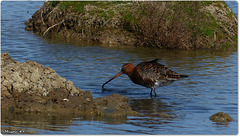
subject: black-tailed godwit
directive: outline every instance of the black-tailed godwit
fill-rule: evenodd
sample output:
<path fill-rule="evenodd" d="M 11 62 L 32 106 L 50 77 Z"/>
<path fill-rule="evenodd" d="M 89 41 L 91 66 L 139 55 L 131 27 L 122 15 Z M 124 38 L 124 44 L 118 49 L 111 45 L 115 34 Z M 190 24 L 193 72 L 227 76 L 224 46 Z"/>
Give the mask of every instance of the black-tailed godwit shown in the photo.
<path fill-rule="evenodd" d="M 133 83 L 138 84 L 151 89 L 150 95 L 152 96 L 152 92 L 153 90 L 155 94 L 155 98 L 157 95 L 155 89 L 155 88 L 168 85 L 177 80 L 184 77 L 188 77 L 187 75 L 183 75 L 175 72 L 173 71 L 169 68 L 157 62 L 158 60 L 159 59 L 155 59 L 155 60 L 144 62 L 139 63 L 135 68 L 134 65 L 130 63 L 127 63 L 123 65 L 121 71 L 112 78 L 106 82 L 102 85 L 102 89 L 104 89 L 104 86 L 109 82 L 122 74 L 127 74 Z"/>

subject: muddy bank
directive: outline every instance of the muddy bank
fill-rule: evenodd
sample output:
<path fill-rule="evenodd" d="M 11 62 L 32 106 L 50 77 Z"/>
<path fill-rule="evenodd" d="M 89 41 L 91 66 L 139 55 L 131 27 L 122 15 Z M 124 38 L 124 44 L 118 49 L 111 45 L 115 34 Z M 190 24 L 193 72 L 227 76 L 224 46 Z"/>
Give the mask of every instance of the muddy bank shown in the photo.
<path fill-rule="evenodd" d="M 105 45 L 114 46 L 138 46 L 164 48 L 179 49 L 223 49 L 233 47 L 237 47 L 237 26 L 238 22 L 236 16 L 224 2 L 140 2 L 73 2 L 67 1 L 63 2 L 55 1 L 50 2 L 45 2 L 43 6 L 26 22 L 26 30 L 31 31 L 44 37 L 65 39 L 72 41 L 88 41 L 102 43 Z"/>
<path fill-rule="evenodd" d="M 44 66 L 33 61 L 27 61 L 23 63 L 14 61 L 8 53 L 1 53 L 1 104 L 2 110 L 9 110 L 15 112 L 29 112 L 38 113 L 42 112 L 55 113 L 67 113 L 71 114 L 73 113 L 84 116 L 84 115 L 91 116 L 118 116 L 137 115 L 137 112 L 133 111 L 128 104 L 128 98 L 124 96 L 118 94 L 114 94 L 103 98 L 99 98 L 93 99 L 92 93 L 89 91 L 84 91 L 74 86 L 72 81 L 68 81 L 60 76 L 52 69 Z"/>

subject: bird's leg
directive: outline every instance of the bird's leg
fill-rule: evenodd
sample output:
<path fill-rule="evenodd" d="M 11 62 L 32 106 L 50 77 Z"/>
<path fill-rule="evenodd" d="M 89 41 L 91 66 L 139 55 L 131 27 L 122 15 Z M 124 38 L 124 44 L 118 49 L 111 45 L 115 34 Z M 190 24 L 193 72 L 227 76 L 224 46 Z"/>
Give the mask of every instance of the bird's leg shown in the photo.
<path fill-rule="evenodd" d="M 155 88 L 151 88 L 150 96 L 152 100 L 153 99 L 152 96 L 152 92 L 153 90 L 155 95 L 154 98 L 155 99 L 157 95 L 155 91 Z"/>
<path fill-rule="evenodd" d="M 151 89 L 154 91 L 155 95 L 156 98 L 157 95 L 155 89 L 156 88 Z"/>
<path fill-rule="evenodd" d="M 157 95 L 155 89 L 156 88 L 151 88 L 150 96 L 152 97 L 152 92 L 153 90 L 156 98 Z"/>
<path fill-rule="evenodd" d="M 154 89 L 151 88 L 150 96 L 152 97 L 152 90 Z"/>

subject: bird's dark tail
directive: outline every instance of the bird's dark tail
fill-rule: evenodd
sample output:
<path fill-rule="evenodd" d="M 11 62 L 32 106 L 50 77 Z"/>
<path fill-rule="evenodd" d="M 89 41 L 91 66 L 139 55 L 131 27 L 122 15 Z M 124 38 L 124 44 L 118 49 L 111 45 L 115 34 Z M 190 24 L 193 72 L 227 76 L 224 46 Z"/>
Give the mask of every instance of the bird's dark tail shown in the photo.
<path fill-rule="evenodd" d="M 157 59 L 153 59 L 155 60 L 148 61 L 148 63 L 156 63 L 160 60 L 162 59 L 159 58 Z"/>
<path fill-rule="evenodd" d="M 180 74 L 180 78 L 188 77 L 188 75 L 184 75 Z"/>
<path fill-rule="evenodd" d="M 183 78 L 188 77 L 188 75 L 176 74 L 168 74 L 167 77 L 168 80 L 178 80 L 179 78 Z"/>

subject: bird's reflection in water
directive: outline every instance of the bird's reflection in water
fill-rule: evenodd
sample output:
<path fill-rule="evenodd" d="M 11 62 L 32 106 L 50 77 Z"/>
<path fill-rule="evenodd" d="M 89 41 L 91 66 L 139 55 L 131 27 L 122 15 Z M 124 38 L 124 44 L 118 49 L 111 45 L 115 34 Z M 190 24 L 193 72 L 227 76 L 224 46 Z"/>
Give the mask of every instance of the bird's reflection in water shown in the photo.
<path fill-rule="evenodd" d="M 143 116 L 149 116 L 165 118 L 173 118 L 175 117 L 173 109 L 172 108 L 171 110 L 172 106 L 162 101 L 161 102 L 161 98 L 152 98 L 148 99 L 132 99 L 129 101 L 131 106 L 133 110 L 138 112 Z"/>
<path fill-rule="evenodd" d="M 136 111 L 140 113 L 140 117 L 130 117 L 127 122 L 129 124 L 133 124 L 131 125 L 148 128 L 154 129 L 152 128 L 157 127 L 153 125 L 159 124 L 163 124 L 172 123 L 173 119 L 174 119 L 178 116 L 175 115 L 173 108 L 172 110 L 172 106 L 162 101 L 161 102 L 161 98 L 157 98 L 153 99 L 134 99 L 130 100 L 130 105 L 134 111 Z"/>

